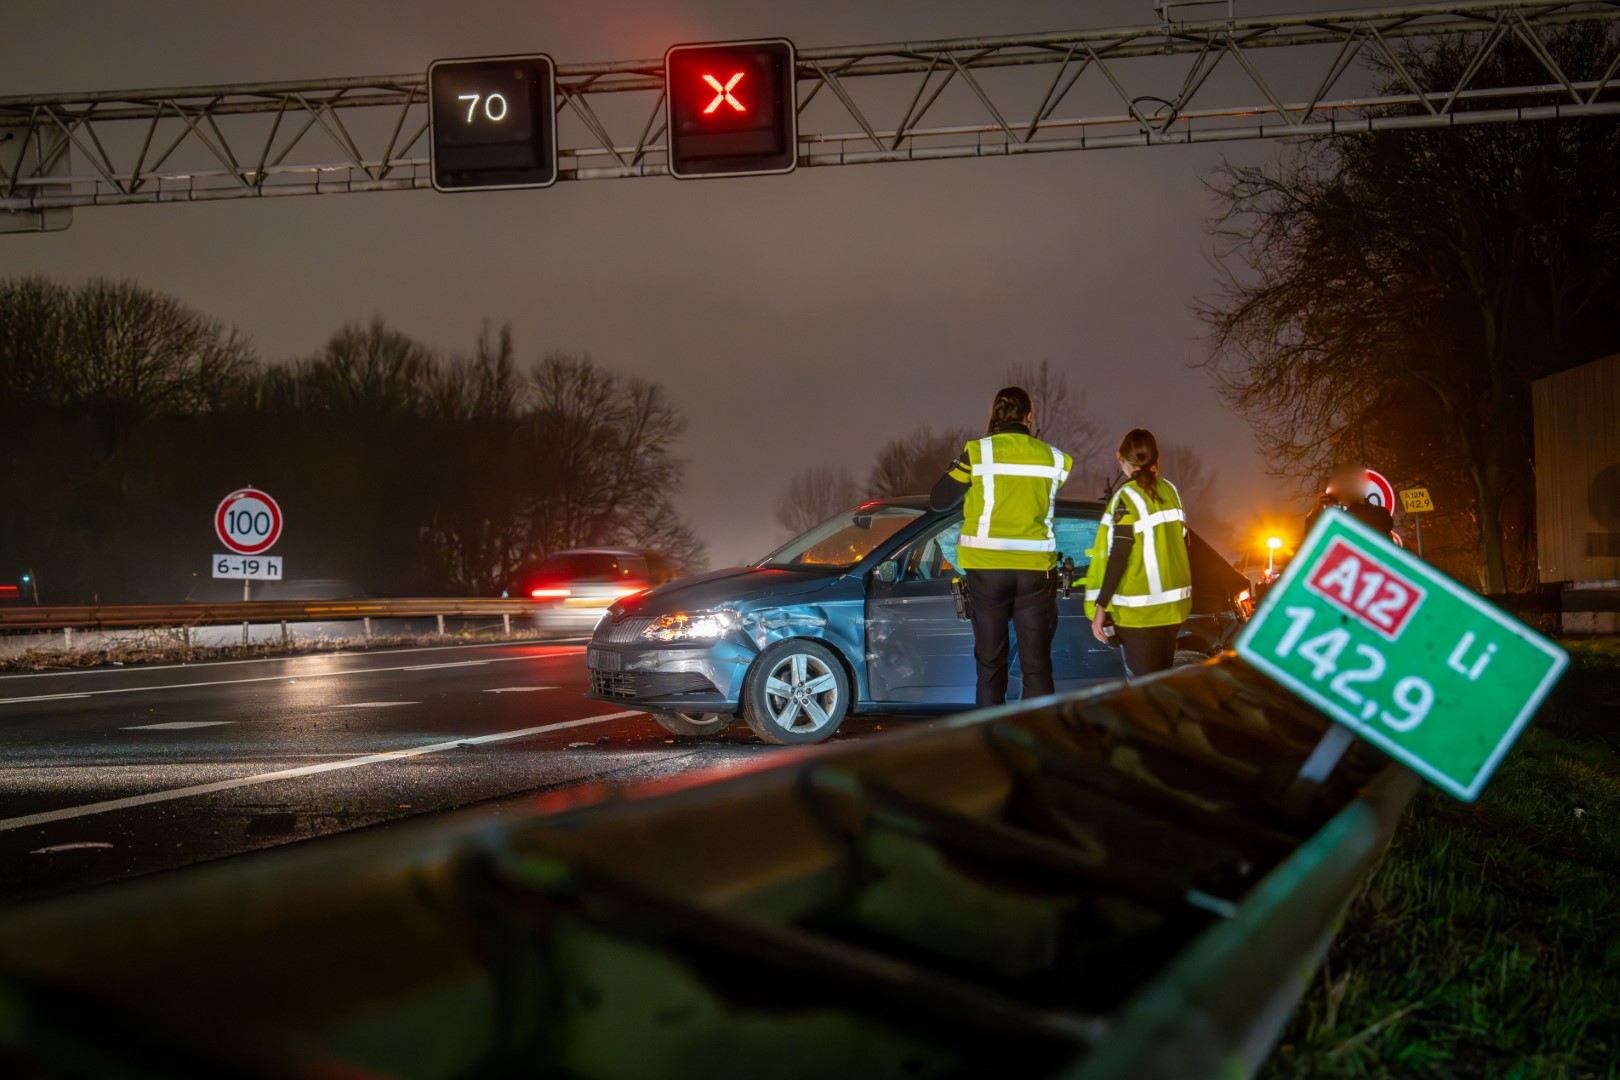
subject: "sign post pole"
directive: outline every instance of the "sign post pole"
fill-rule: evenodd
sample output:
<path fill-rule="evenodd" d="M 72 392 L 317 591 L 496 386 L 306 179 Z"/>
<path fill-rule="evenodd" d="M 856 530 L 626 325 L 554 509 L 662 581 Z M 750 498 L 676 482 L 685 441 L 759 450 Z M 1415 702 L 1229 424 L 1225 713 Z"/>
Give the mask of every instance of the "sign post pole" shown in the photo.
<path fill-rule="evenodd" d="M 1422 553 L 1421 522 L 1421 514 L 1433 511 L 1432 500 L 1427 488 L 1411 488 L 1400 491 L 1400 497 L 1403 510 L 1414 517 L 1416 536 L 1417 554 L 1421 559 Z"/>

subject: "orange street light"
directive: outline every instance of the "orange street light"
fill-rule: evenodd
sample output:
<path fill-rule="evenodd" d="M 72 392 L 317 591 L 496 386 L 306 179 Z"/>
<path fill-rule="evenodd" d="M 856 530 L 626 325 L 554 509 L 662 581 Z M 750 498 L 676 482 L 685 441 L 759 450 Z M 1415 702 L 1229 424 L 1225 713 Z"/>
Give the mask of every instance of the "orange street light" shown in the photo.
<path fill-rule="evenodd" d="M 1282 547 L 1283 542 L 1279 537 L 1273 536 L 1266 539 L 1266 546 L 1268 550 L 1268 565 L 1267 574 L 1268 580 L 1274 575 L 1274 560 L 1276 551 Z"/>

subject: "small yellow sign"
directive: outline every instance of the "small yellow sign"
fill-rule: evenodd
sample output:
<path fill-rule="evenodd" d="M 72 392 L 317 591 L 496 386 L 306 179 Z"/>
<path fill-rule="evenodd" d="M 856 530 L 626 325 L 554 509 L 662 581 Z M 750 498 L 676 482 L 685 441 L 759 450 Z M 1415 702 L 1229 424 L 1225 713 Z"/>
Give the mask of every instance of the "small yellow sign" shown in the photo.
<path fill-rule="evenodd" d="M 1403 511 L 1409 513 L 1433 512 L 1434 507 L 1429 493 L 1426 488 L 1414 488 L 1403 490 L 1399 493 Z"/>

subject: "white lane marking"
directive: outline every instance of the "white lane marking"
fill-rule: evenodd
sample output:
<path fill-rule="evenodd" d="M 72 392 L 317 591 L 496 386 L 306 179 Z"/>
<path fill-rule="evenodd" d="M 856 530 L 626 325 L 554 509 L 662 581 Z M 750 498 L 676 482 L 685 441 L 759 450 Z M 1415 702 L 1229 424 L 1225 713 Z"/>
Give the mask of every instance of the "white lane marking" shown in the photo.
<path fill-rule="evenodd" d="M 146 725 L 130 726 L 121 729 L 126 731 L 145 730 L 178 730 L 214 726 L 221 726 L 236 723 L 232 721 L 174 721 Z"/>
<path fill-rule="evenodd" d="M 88 841 L 82 841 L 54 845 L 32 850 L 29 854 L 50 854 L 74 850 L 97 849 L 111 849 L 115 846 L 111 842 Z"/>
<path fill-rule="evenodd" d="M 420 652 L 533 647 L 577 651 L 584 650 L 587 638 L 567 638 L 563 639 L 538 639 L 450 646 L 432 646 L 389 648 L 372 652 L 338 651 L 277 657 L 264 657 L 235 660 L 214 660 L 192 663 L 153 665 L 136 664 L 113 667 L 74 669 L 43 672 L 0 674 L 0 682 L 8 680 L 108 674 L 127 674 L 150 671 L 209 668 L 268 663 L 295 663 L 301 661 L 348 658 L 382 657 Z"/>
<path fill-rule="evenodd" d="M 437 743 L 271 772 L 204 784 L 172 789 L 0 820 L 0 832 L 183 798 L 407 758 L 475 745 L 522 738 L 547 732 L 602 723 L 644 714 L 636 711 L 624 711 L 575 720 Z"/>
<path fill-rule="evenodd" d="M 341 671 L 255 677 L 240 679 L 217 680 L 147 686 L 123 687 L 104 690 L 93 690 L 71 695 L 48 695 L 17 697 L 0 697 L 0 705 L 137 692 L 285 681 L 293 682 L 311 679 L 398 672 L 412 670 L 407 667 L 349 669 Z M 552 658 L 560 654 L 540 654 L 542 655 L 491 658 L 483 663 L 534 661 Z"/>
<path fill-rule="evenodd" d="M 330 706 L 334 708 L 384 708 L 418 704 L 420 701 L 368 701 L 366 702 L 342 703 Z"/>
<path fill-rule="evenodd" d="M 419 671 L 478 666 L 492 662 L 486 659 L 432 664 L 411 666 L 402 669 L 408 671 Z"/>
<path fill-rule="evenodd" d="M 497 694 L 510 693 L 522 693 L 542 691 L 556 689 L 556 686 L 516 686 L 518 687 L 495 688 L 487 689 L 482 692 Z"/>

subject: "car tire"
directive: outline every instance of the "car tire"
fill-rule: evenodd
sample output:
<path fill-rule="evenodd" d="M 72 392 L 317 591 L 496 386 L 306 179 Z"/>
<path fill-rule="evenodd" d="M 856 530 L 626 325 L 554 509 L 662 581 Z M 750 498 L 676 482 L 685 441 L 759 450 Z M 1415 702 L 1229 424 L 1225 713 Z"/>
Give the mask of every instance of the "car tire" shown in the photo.
<path fill-rule="evenodd" d="M 667 731 L 678 736 L 693 738 L 713 738 L 724 734 L 729 728 L 734 718 L 728 714 L 685 712 L 651 711 L 650 715 Z"/>
<path fill-rule="evenodd" d="M 798 639 L 780 642 L 765 651 L 755 663 L 744 689 L 743 718 L 753 732 L 764 742 L 779 745 L 799 745 L 819 743 L 832 736 L 847 715 L 851 699 L 851 683 L 841 660 L 831 649 L 814 641 Z"/>

